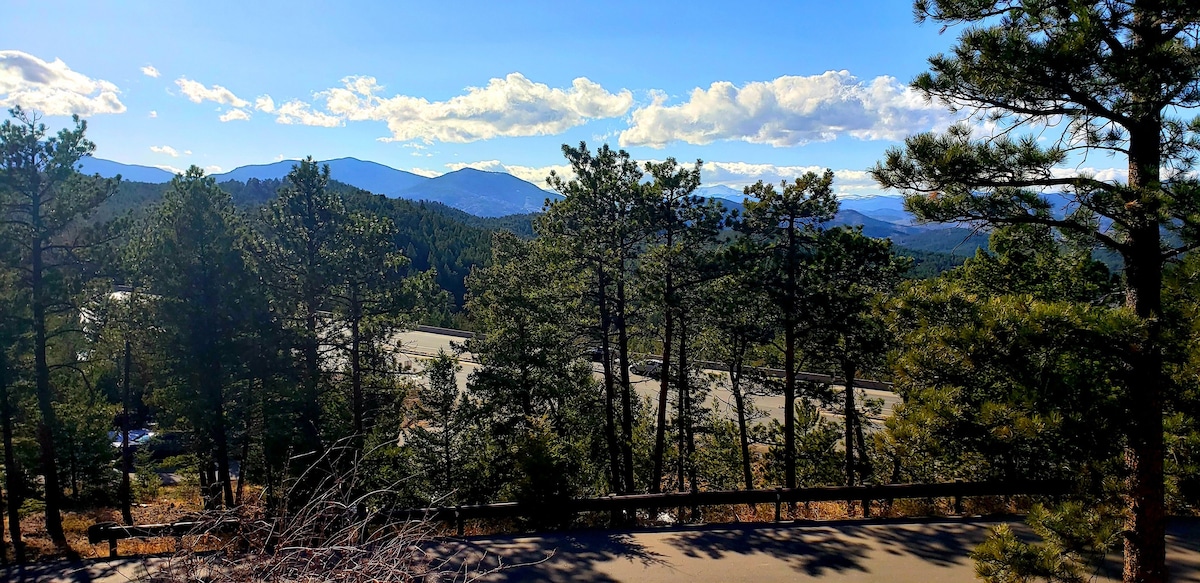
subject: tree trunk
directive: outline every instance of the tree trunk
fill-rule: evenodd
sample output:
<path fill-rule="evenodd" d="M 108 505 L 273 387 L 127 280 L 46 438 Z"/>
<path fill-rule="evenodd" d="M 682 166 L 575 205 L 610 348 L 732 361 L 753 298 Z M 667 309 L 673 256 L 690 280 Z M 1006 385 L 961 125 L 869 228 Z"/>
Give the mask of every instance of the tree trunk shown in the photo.
<path fill-rule="evenodd" d="M 618 274 L 616 290 L 616 321 L 618 337 L 618 348 L 620 361 L 622 422 L 621 446 L 624 493 L 632 493 L 635 489 L 633 458 L 633 426 L 632 391 L 629 368 L 629 345 L 624 267 L 622 265 L 622 273 Z"/>
<path fill-rule="evenodd" d="M 17 562 L 24 562 L 24 547 L 21 534 L 19 510 L 22 502 L 23 494 L 19 471 L 17 467 L 13 445 L 12 411 L 9 393 L 9 373 L 7 355 L 0 349 L 0 431 L 2 431 L 7 497 L 8 525 L 14 549 L 14 554 Z"/>
<path fill-rule="evenodd" d="M 734 397 L 738 424 L 744 488 L 749 491 L 754 489 L 753 476 L 750 457 L 745 399 L 740 386 L 742 373 L 744 346 L 740 341 L 734 340 L 734 350 L 736 355 L 730 367 L 731 390 Z"/>
<path fill-rule="evenodd" d="M 785 375 L 784 398 L 784 428 L 785 488 L 796 488 L 795 417 L 794 405 L 795 401 L 796 377 L 795 332 L 793 325 L 789 323 L 785 331 Z"/>
<path fill-rule="evenodd" d="M 1129 583 L 1156 583 L 1166 581 L 1165 552 L 1165 505 L 1163 411 L 1163 359 L 1161 336 L 1163 260 L 1161 254 L 1160 229 L 1157 214 L 1159 203 L 1153 198 L 1159 188 L 1161 153 L 1160 134 L 1162 123 L 1156 112 L 1152 122 L 1141 128 L 1130 128 L 1129 155 L 1129 183 L 1138 198 L 1130 206 L 1140 211 L 1139 224 L 1129 230 L 1127 241 L 1129 252 L 1125 254 L 1126 304 L 1148 325 L 1144 345 L 1133 347 L 1129 381 L 1130 425 L 1125 457 L 1128 470 L 1127 489 L 1129 509 L 1126 522 L 1124 580 Z M 1135 25 L 1157 29 L 1158 25 L 1141 22 L 1148 14 L 1135 15 Z"/>
<path fill-rule="evenodd" d="M 854 379 L 854 372 L 849 364 L 843 364 L 843 371 L 845 381 L 844 394 L 845 456 L 846 486 L 854 486 L 856 470 L 854 447 L 854 431 L 857 413 L 853 383 Z"/>
<path fill-rule="evenodd" d="M 610 488 L 615 492 L 623 492 L 622 479 L 622 474 L 620 470 L 620 452 L 617 442 L 615 424 L 615 382 L 609 333 L 611 326 L 611 318 L 608 307 L 606 288 L 607 284 L 607 279 L 601 267 L 598 274 L 598 303 L 600 323 L 600 337 L 603 361 L 602 365 L 605 385 L 605 435 L 610 464 L 609 475 Z"/>
<path fill-rule="evenodd" d="M 40 200 L 35 200 L 31 205 L 31 222 L 34 234 L 31 243 L 31 290 L 32 325 L 34 329 L 34 359 L 35 389 L 40 416 L 37 426 L 37 434 L 40 447 L 41 468 L 45 489 L 45 512 L 47 533 L 57 547 L 67 547 L 61 519 L 62 491 L 58 473 L 57 454 L 54 441 L 54 433 L 57 427 L 57 419 L 53 406 L 53 398 L 47 356 L 47 337 L 43 274 L 43 242 L 41 235 Z"/>
<path fill-rule="evenodd" d="M 221 378 L 220 365 L 215 365 L 205 381 L 204 391 L 209 396 L 213 414 L 211 437 L 215 447 L 217 486 L 227 508 L 231 508 L 235 505 L 229 469 L 229 453 L 225 412 L 225 406 L 220 378 Z"/>
<path fill-rule="evenodd" d="M 663 347 L 662 351 L 663 369 L 660 378 L 660 387 L 658 399 L 654 456 L 654 468 L 650 486 L 653 493 L 658 493 L 662 491 L 662 480 L 665 451 L 666 427 L 669 390 L 670 383 L 671 357 L 674 330 L 673 313 L 670 300 L 665 301 Z M 671 294 L 672 276 L 667 272 L 665 284 L 668 291 L 665 295 Z"/>
<path fill-rule="evenodd" d="M 304 385 L 304 391 L 301 420 L 303 431 L 308 437 L 307 447 L 312 451 L 319 451 L 320 436 L 319 367 L 319 342 L 317 336 L 317 321 L 318 317 L 315 298 L 310 297 L 306 302 L 305 330 L 306 334 L 303 345 Z"/>
<path fill-rule="evenodd" d="M 241 447 L 241 453 L 239 461 L 239 473 L 234 502 L 236 506 L 241 506 L 244 500 L 243 496 L 244 492 L 245 478 L 247 472 L 248 466 L 250 442 L 249 425 L 247 422 L 246 433 L 242 440 Z"/>
<path fill-rule="evenodd" d="M 130 475 L 133 471 L 132 454 L 129 441 L 130 423 L 130 402 L 131 344 L 127 337 L 124 342 L 124 352 L 122 374 L 122 404 L 123 408 L 122 417 L 122 473 L 120 485 L 120 493 L 122 518 L 127 525 L 134 525 L 131 513 L 132 497 Z M 124 333 L 129 334 L 128 329 Z"/>
<path fill-rule="evenodd" d="M 795 221 L 790 220 L 787 229 L 787 254 L 785 279 L 787 284 L 784 306 L 785 340 L 784 435 L 785 487 L 794 489 L 797 484 L 796 474 L 795 427 L 796 367 L 796 347 L 797 325 L 794 320 L 796 305 L 796 271 L 798 267 L 796 244 L 797 239 Z"/>
<path fill-rule="evenodd" d="M 679 388 L 679 492 L 684 492 L 688 485 L 688 478 L 691 461 L 691 451 L 688 436 L 690 432 L 691 420 L 691 387 L 688 381 L 688 367 L 685 366 L 688 361 L 688 321 L 680 313 L 679 318 L 679 363 L 677 367 L 679 374 L 676 380 L 676 384 Z M 670 375 L 671 371 L 664 370 L 661 374 Z M 695 489 L 695 484 L 690 486 Z"/>

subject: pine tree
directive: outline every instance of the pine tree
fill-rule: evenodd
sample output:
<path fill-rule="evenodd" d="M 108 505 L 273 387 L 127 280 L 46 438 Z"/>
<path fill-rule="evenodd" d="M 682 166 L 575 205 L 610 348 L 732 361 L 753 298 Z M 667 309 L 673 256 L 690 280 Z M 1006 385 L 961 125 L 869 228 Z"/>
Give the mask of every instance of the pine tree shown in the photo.
<path fill-rule="evenodd" d="M 968 24 L 950 53 L 930 58 L 931 71 L 916 78 L 914 88 L 955 108 L 979 109 L 1006 130 L 1000 137 L 974 140 L 968 127 L 958 126 L 943 134 L 923 134 L 908 138 L 903 148 L 892 149 L 872 173 L 882 185 L 907 192 L 906 206 L 924 220 L 1047 225 L 1070 237 L 1093 239 L 1122 257 L 1126 304 L 1145 325 L 1145 336 L 1132 346 L 1128 357 L 1126 450 L 1128 514 L 1124 577 L 1127 582 L 1165 581 L 1165 533 L 1163 410 L 1170 383 L 1164 372 L 1164 347 L 1161 332 L 1163 275 L 1165 262 L 1195 247 L 1200 188 L 1187 173 L 1196 161 L 1199 124 L 1174 117 L 1200 105 L 1200 4 L 1190 0 L 1125 0 L 1094 2 L 919 0 L 915 4 L 916 17 L 946 26 Z M 1104 180 L 1088 175 L 1073 176 L 1054 171 L 1077 155 L 1109 153 L 1128 162 L 1127 180 Z M 1054 213 L 1043 192 L 1056 191 L 1073 204 L 1066 217 Z M 1020 130 L 1036 124 L 1051 126 L 1047 147 Z M 1176 231 L 1183 241 L 1170 244 L 1163 231 Z"/>
<path fill-rule="evenodd" d="M 827 169 L 822 175 L 810 172 L 791 183 L 784 182 L 779 190 L 761 181 L 745 189 L 746 195 L 755 199 L 746 201 L 744 220 L 737 226 L 744 235 L 736 260 L 753 266 L 753 277 L 775 306 L 769 317 L 783 336 L 784 370 L 784 425 L 785 487 L 796 488 L 795 408 L 798 365 L 797 352 L 803 333 L 811 328 L 811 318 L 805 318 L 804 309 L 811 305 L 805 294 L 812 294 L 812 287 L 805 279 L 808 274 L 807 259 L 813 252 L 813 241 L 819 224 L 832 218 L 839 206 L 832 190 L 833 172 Z"/>
<path fill-rule="evenodd" d="M 61 519 L 62 497 L 58 453 L 54 442 L 59 423 L 54 408 L 56 393 L 52 373 L 59 363 L 52 362 L 52 345 L 76 311 L 71 301 L 72 287 L 77 282 L 80 253 L 96 244 L 89 229 L 79 223 L 115 192 L 117 181 L 82 176 L 76 169 L 76 164 L 95 150 L 95 145 L 85 138 L 87 123 L 73 116 L 74 126 L 50 137 L 36 114 L 28 114 L 18 107 L 10 110 L 12 118 L 0 125 L 0 200 L 6 220 L 1 235 L 17 250 L 15 268 L 19 274 L 18 283 L 22 301 L 28 304 L 28 329 L 32 339 L 34 387 L 40 414 L 37 433 L 45 488 L 46 530 L 57 546 L 67 545 Z"/>

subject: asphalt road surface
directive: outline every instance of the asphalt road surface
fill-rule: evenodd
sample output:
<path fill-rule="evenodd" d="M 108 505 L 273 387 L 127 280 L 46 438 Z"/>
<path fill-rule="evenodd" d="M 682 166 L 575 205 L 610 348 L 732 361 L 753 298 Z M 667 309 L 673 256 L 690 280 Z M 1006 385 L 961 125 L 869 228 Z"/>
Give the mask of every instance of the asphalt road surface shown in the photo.
<path fill-rule="evenodd" d="M 588 531 L 512 537 L 478 537 L 445 541 L 429 548 L 433 555 L 448 560 L 445 568 L 460 575 L 437 580 L 462 581 L 461 574 L 489 572 L 477 580 L 485 582 L 696 583 L 746 582 L 761 583 L 817 581 L 841 583 L 895 582 L 966 582 L 976 580 L 969 553 L 998 522 L 974 519 L 940 519 L 920 521 L 861 521 L 726 525 L 631 531 Z M 0 570 L 0 580 L 33 583 L 125 583 L 138 580 L 154 560 L 120 559 L 111 561 L 42 564 L 19 569 Z M 1200 519 L 1175 520 L 1168 529 L 1168 563 L 1173 582 L 1200 582 Z M 1112 556 L 1095 581 L 1120 581 L 1120 557 Z"/>
<path fill-rule="evenodd" d="M 407 331 L 397 335 L 393 343 L 404 354 L 415 370 L 420 370 L 422 361 L 442 350 L 452 353 L 451 342 L 461 343 L 463 339 L 429 332 Z M 727 383 L 728 375 L 721 371 L 705 371 L 714 376 L 714 387 L 711 393 L 711 399 L 717 402 L 722 411 L 729 411 L 732 417 L 733 405 L 732 393 L 722 387 L 722 379 Z M 769 418 L 783 421 L 783 397 L 779 395 L 753 397 L 754 406 Z M 638 394 L 650 398 L 656 403 L 659 387 L 659 380 L 632 374 L 631 379 Z M 895 405 L 901 401 L 899 395 L 889 391 L 865 389 L 866 396 L 871 399 L 877 399 L 882 402 L 882 417 L 886 417 Z M 457 376 L 459 388 L 465 388 L 470 373 L 479 367 L 468 352 L 459 356 L 462 369 Z M 826 417 L 841 419 L 836 408 L 821 411 Z M 603 378 L 597 364 L 596 373 L 598 378 Z"/>

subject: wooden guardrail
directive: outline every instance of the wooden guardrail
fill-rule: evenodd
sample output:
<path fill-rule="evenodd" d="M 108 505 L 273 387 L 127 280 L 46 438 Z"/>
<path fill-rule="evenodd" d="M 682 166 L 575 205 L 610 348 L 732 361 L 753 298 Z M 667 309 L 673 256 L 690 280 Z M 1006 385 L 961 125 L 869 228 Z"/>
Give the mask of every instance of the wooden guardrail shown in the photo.
<path fill-rule="evenodd" d="M 391 520 L 436 520 L 455 523 L 461 534 L 465 520 L 573 515 L 588 512 L 616 512 L 660 508 L 755 504 L 775 504 L 775 520 L 780 521 L 782 505 L 786 503 L 851 500 L 882 500 L 932 498 L 952 498 L 957 513 L 962 514 L 962 499 L 967 497 L 1033 495 L 1063 495 L 1070 491 L 1071 483 L 1067 481 L 959 482 L 931 484 L 899 484 L 760 490 L 738 490 L 642 494 L 566 500 L 555 503 L 514 502 L 446 507 L 415 508 L 391 511 L 388 515 Z"/>
<path fill-rule="evenodd" d="M 238 519 L 224 519 L 215 521 L 184 521 L 172 523 L 133 525 L 122 525 L 112 522 L 105 522 L 94 524 L 87 529 L 88 538 L 91 545 L 107 541 L 109 548 L 109 557 L 117 557 L 117 540 L 139 538 L 173 537 L 179 540 L 184 536 L 213 533 L 225 533 L 235 531 L 243 522 Z"/>
<path fill-rule="evenodd" d="M 384 522 L 431 520 L 455 523 L 460 536 L 467 520 L 531 517 L 566 516 L 589 512 L 625 512 L 643 509 L 753 504 L 775 504 L 775 521 L 780 521 L 784 503 L 850 500 L 862 500 L 868 502 L 875 500 L 952 498 L 956 513 L 962 514 L 962 500 L 967 497 L 1028 495 L 1043 496 L 1064 495 L 1071 491 L 1071 482 L 1063 480 L 1054 481 L 956 482 L 925 484 L 897 484 L 786 489 L 738 490 L 641 494 L 565 500 L 558 502 L 514 502 L 446 507 L 412 508 L 388 511 L 380 514 Z M 98 523 L 88 528 L 88 540 L 93 544 L 108 541 L 110 556 L 116 557 L 118 539 L 156 537 L 181 537 L 187 535 L 235 531 L 240 523 L 236 518 L 213 522 L 199 521 L 127 526 L 110 523 Z"/>

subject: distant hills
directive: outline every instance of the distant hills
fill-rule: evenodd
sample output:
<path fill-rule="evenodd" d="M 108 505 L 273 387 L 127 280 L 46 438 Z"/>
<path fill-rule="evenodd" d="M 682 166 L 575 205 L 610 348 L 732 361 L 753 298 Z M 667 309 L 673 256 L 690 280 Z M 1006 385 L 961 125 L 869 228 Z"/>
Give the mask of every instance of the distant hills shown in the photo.
<path fill-rule="evenodd" d="M 430 178 L 377 163 L 350 158 L 340 158 L 320 162 L 329 165 L 332 177 L 336 181 L 391 198 L 436 202 L 475 217 L 492 218 L 541 212 L 546 198 L 555 199 L 560 196 L 509 174 L 466 168 Z M 917 225 L 903 207 L 902 199 L 891 195 L 863 198 L 849 198 L 841 200 L 841 210 L 831 224 L 836 225 L 861 226 L 867 236 L 891 238 L 896 245 L 917 251 L 961 257 L 973 255 L 976 249 L 987 244 L 986 235 L 965 228 L 943 225 Z M 109 177 L 119 174 L 128 182 L 162 184 L 170 181 L 174 174 L 158 168 L 126 164 L 95 158 L 85 158 L 80 165 L 81 172 Z M 242 166 L 228 172 L 212 175 L 219 182 L 277 181 L 284 178 L 296 162 L 288 160 L 267 164 Z M 695 194 L 703 197 L 721 199 L 728 208 L 741 210 L 745 197 L 741 190 L 722 185 L 700 187 Z M 528 216 L 509 221 L 521 232 L 530 232 Z"/>
<path fill-rule="evenodd" d="M 341 158 L 319 162 L 329 165 L 333 179 L 374 193 L 396 198 L 439 202 L 480 217 L 495 217 L 541 211 L 546 197 L 554 198 L 560 195 L 547 192 L 528 182 L 503 172 L 490 172 L 466 168 L 431 178 L 392 168 L 378 163 L 350 158 Z M 79 165 L 83 173 L 112 177 L 119 174 L 128 181 L 158 184 L 169 182 L 174 176 L 171 172 L 157 168 L 125 164 L 96 158 L 85 158 Z M 246 182 L 254 178 L 261 181 L 283 179 L 297 161 L 286 160 L 268 164 L 243 166 L 227 172 L 212 175 L 219 183 L 229 181 Z"/>

